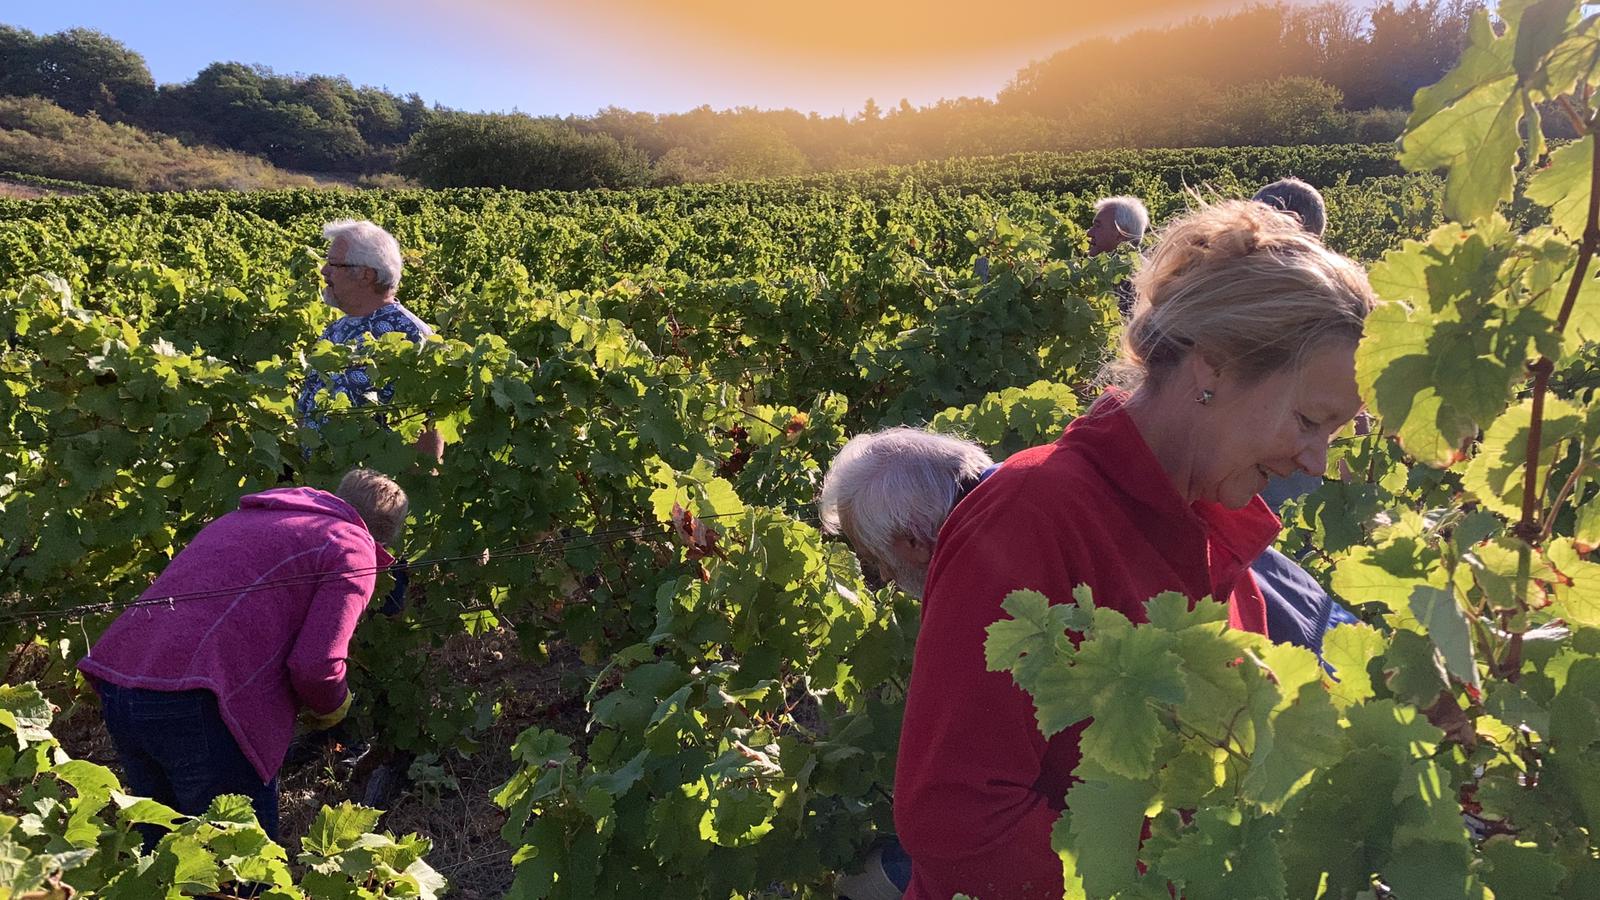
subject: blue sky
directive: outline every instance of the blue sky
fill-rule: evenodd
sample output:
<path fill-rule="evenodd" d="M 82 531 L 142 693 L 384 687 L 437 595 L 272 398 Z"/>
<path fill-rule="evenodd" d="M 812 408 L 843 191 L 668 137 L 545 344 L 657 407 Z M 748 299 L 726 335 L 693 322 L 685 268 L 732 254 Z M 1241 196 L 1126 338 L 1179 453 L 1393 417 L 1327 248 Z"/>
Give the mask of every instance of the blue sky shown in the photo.
<path fill-rule="evenodd" d="M 905 97 L 917 105 L 955 96 L 993 96 L 1021 65 L 1092 34 L 1164 22 L 1215 9 L 1221 0 L 1122 0 L 1115 4 L 1077 0 L 993 0 L 981 5 L 953 0 L 809 0 L 805 5 L 779 5 L 767 0 L 396 0 L 297 0 L 214 2 L 191 0 L 9 0 L 0 6 L 0 22 L 44 33 L 81 25 L 102 30 L 144 55 L 159 83 L 186 81 L 211 61 L 265 64 L 278 71 L 337 75 L 462 109 L 588 114 L 608 105 L 655 112 L 681 111 L 698 105 L 788 107 L 827 114 L 858 111 L 868 96 L 888 106 Z"/>

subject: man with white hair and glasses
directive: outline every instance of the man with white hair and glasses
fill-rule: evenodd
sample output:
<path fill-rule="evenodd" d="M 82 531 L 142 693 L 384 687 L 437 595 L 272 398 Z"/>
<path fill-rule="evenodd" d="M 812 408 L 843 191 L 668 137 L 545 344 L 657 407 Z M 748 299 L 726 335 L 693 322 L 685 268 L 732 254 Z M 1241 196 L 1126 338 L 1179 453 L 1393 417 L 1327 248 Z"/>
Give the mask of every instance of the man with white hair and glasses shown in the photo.
<path fill-rule="evenodd" d="M 391 234 L 371 221 L 339 220 L 325 224 L 322 235 L 331 243 L 321 273 L 325 283 L 322 293 L 324 301 L 345 314 L 326 328 L 321 339 L 340 344 L 360 344 L 369 336 L 376 338 L 397 331 L 419 346 L 434 330 L 395 299 L 404 265 L 399 244 Z M 375 389 L 364 366 L 353 366 L 343 371 L 330 373 L 309 372 L 296 406 L 308 427 L 317 428 L 321 421 L 317 414 L 317 395 L 322 390 L 347 396 L 355 406 L 365 403 L 369 394 L 376 393 L 380 402 L 389 403 L 393 395 L 392 384 Z M 435 460 L 442 459 L 443 441 L 436 429 L 429 428 L 418 438 L 417 450 Z"/>

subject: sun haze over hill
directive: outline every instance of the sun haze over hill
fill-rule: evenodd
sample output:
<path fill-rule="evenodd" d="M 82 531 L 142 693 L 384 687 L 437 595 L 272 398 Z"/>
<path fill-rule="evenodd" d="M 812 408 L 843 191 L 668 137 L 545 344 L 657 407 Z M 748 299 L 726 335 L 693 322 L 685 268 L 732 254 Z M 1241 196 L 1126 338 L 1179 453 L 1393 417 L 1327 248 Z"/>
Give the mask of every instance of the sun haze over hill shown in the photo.
<path fill-rule="evenodd" d="M 1191 17 L 1240 7 L 1242 3 L 1189 0 L 1131 0 L 1119 3 L 1035 0 L 1000 0 L 980 5 L 954 0 L 819 0 L 809 3 L 754 3 L 737 0 L 692 0 L 680 3 L 623 0 L 577 5 L 490 0 L 451 4 L 448 16 L 436 0 L 411 0 L 412 13 L 438 21 L 445 29 L 470 29 L 505 52 L 526 53 L 535 34 L 561 33 L 577 44 L 591 60 L 604 61 L 611 71 L 590 71 L 583 77 L 614 84 L 610 103 L 660 112 L 700 105 L 782 107 L 828 112 L 858 108 L 867 95 L 892 103 L 905 96 L 918 105 L 954 96 L 993 96 L 1022 62 L 1050 54 L 1084 38 L 1183 21 Z"/>

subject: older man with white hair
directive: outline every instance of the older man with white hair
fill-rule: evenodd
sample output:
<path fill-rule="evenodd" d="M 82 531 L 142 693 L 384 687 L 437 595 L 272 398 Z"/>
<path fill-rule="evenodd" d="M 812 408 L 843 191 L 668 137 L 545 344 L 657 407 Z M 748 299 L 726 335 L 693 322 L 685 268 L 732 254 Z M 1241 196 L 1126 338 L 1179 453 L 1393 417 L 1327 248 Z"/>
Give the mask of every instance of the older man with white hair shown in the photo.
<path fill-rule="evenodd" d="M 1088 232 L 1090 257 L 1111 252 L 1124 243 L 1138 245 L 1149 226 L 1149 214 L 1142 201 L 1132 196 L 1116 196 L 1099 199 L 1094 206 L 1095 214 Z M 1135 300 L 1131 279 L 1124 278 L 1113 286 L 1120 310 L 1125 316 L 1130 313 Z"/>
<path fill-rule="evenodd" d="M 400 332 L 413 342 L 421 345 L 434 330 L 395 299 L 404 266 L 398 241 L 388 232 L 371 221 L 339 220 L 325 224 L 322 235 L 331 243 L 321 273 L 325 283 L 322 293 L 324 301 L 345 314 L 326 328 L 321 338 L 334 343 L 359 345 L 369 336 L 376 337 L 392 332 Z M 296 407 L 309 427 L 319 427 L 316 398 L 320 391 L 348 396 L 353 404 L 362 405 L 373 392 L 385 404 L 393 398 L 392 384 L 376 390 L 363 366 L 353 366 L 342 372 L 329 373 L 309 372 Z M 437 460 L 442 458 L 443 441 L 436 429 L 428 428 L 418 440 L 417 450 Z"/>
<path fill-rule="evenodd" d="M 1138 244 L 1149 226 L 1149 214 L 1141 199 L 1129 196 L 1115 196 L 1099 199 L 1094 206 L 1094 218 L 1088 232 L 1090 256 L 1098 255 L 1109 252 L 1124 243 Z"/>
<path fill-rule="evenodd" d="M 905 426 L 856 436 L 843 447 L 826 473 L 819 505 L 824 532 L 845 535 L 863 562 L 885 581 L 894 581 L 905 593 L 920 597 L 938 533 L 952 509 L 995 463 L 977 444 L 954 437 Z"/>

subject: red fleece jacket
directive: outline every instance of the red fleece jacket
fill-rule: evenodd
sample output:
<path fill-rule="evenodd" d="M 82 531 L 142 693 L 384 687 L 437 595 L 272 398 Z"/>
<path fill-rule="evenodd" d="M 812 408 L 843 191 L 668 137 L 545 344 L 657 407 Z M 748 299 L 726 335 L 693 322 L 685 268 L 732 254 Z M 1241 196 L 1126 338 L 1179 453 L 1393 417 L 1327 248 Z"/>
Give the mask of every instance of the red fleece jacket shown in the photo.
<path fill-rule="evenodd" d="M 1258 497 L 1242 511 L 1183 500 L 1115 395 L 1107 395 L 1090 414 L 1073 421 L 1056 443 L 1018 453 L 958 505 L 941 531 L 929 573 L 897 765 L 895 808 L 896 829 L 914 864 L 908 900 L 947 900 L 958 891 L 985 900 L 1059 900 L 1063 893 L 1062 866 L 1049 843 L 1076 765 L 1082 724 L 1046 740 L 1037 729 L 1033 703 L 1006 672 L 987 672 L 983 648 L 987 626 L 1003 617 L 1001 602 L 1013 589 L 1037 589 L 1055 602 L 1070 602 L 1074 586 L 1089 585 L 1097 606 L 1115 608 L 1137 623 L 1145 622 L 1144 601 L 1164 591 L 1177 590 L 1196 601 L 1208 595 L 1228 600 L 1233 626 L 1265 634 L 1265 604 L 1248 566 L 1275 538 L 1281 523 Z"/>

